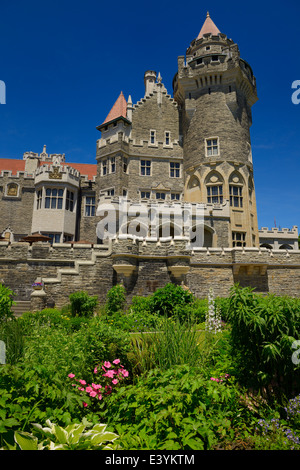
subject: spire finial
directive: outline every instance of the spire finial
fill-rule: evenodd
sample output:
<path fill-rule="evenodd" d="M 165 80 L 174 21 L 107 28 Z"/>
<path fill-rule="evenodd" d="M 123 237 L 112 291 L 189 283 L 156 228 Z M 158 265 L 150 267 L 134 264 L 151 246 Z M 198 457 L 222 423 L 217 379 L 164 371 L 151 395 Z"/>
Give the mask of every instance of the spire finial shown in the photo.
<path fill-rule="evenodd" d="M 209 11 L 207 11 L 207 18 L 210 17 Z"/>

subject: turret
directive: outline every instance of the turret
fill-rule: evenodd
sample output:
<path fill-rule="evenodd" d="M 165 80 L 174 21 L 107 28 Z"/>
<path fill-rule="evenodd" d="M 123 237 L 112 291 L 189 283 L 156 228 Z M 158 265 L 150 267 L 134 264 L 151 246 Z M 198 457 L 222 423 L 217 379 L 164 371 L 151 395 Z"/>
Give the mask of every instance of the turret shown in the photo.
<path fill-rule="evenodd" d="M 221 204 L 226 200 L 230 200 L 231 212 L 231 239 L 228 246 L 259 246 L 254 186 L 250 131 L 252 120 L 251 107 L 257 100 L 256 81 L 250 66 L 245 60 L 241 59 L 238 46 L 217 28 L 208 13 L 204 24 L 199 34 L 186 51 L 186 57 L 180 56 L 178 60 L 178 72 L 173 80 L 174 97 L 180 108 L 181 133 L 183 137 L 184 166 L 185 174 L 185 200 L 189 202 L 199 202 Z"/>

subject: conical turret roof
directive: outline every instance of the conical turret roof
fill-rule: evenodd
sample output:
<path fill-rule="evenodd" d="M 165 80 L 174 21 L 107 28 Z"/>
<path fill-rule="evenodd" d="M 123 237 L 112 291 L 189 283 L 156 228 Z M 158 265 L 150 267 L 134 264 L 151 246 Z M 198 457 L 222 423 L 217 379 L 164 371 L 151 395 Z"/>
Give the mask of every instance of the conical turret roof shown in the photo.
<path fill-rule="evenodd" d="M 122 117 L 126 119 L 127 119 L 127 103 L 122 91 L 121 92 L 118 98 L 114 104 L 111 110 L 107 116 L 105 120 L 101 126 L 115 120 L 116 119 Z"/>
<path fill-rule="evenodd" d="M 207 16 L 205 21 L 199 34 L 197 38 L 197 40 L 203 37 L 204 33 L 205 34 L 211 33 L 213 35 L 217 35 L 221 33 L 220 31 L 210 17 L 209 12 L 207 12 Z"/>

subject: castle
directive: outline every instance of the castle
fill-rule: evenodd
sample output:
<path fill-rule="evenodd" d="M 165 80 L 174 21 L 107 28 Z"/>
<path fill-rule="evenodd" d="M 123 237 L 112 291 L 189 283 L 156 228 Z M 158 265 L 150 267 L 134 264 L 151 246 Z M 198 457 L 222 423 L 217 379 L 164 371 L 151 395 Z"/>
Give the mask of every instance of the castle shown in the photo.
<path fill-rule="evenodd" d="M 178 56 L 178 70 L 173 80 L 173 98 L 168 92 L 159 73 L 149 70 L 144 74 L 145 96 L 135 105 L 121 93 L 103 123 L 98 126 L 101 136 L 97 142 L 96 164 L 67 163 L 64 154 L 47 154 L 46 145 L 40 154 L 25 152 L 22 160 L 0 159 L 0 236 L 0 278 L 16 292 L 19 301 L 58 305 L 66 301 L 70 289 L 82 288 L 103 298 L 104 292 L 115 283 L 123 280 L 129 295 L 146 295 L 167 282 L 185 282 L 197 296 L 205 295 L 210 283 L 215 283 L 220 295 L 227 295 L 229 287 L 235 282 L 255 287 L 262 292 L 278 292 L 297 295 L 300 285 L 300 257 L 297 228 L 278 230 L 258 227 L 250 132 L 252 121 L 251 109 L 257 100 L 256 80 L 251 67 L 240 55 L 238 45 L 221 32 L 208 15 L 196 39 L 192 41 L 184 56 Z M 119 223 L 114 234 L 103 240 L 95 230 L 103 218 L 99 211 L 100 205 L 111 204 L 117 208 L 125 198 L 127 206 L 134 207 L 134 214 L 144 211 L 144 216 L 132 232 L 132 216 L 125 224 Z M 201 246 L 191 245 L 198 224 L 192 220 L 188 230 L 171 217 L 166 226 L 159 216 L 155 231 L 151 230 L 153 207 L 158 212 L 164 207 L 184 211 L 188 207 L 201 207 Z M 43 292 L 32 292 L 31 285 L 39 277 L 44 284 Z"/>

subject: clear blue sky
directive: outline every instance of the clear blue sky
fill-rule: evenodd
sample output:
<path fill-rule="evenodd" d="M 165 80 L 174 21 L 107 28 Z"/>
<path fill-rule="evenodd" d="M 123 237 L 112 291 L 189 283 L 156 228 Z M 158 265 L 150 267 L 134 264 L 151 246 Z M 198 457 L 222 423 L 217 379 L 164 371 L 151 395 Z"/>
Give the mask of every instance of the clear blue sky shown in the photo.
<path fill-rule="evenodd" d="M 300 196 L 299 185 L 300 163 L 300 106 L 292 104 L 292 82 L 300 79 L 299 35 L 300 31 L 300 2 L 296 0 L 265 2 L 253 0 L 249 3 L 234 0 L 227 2 L 218 0 L 204 2 L 185 0 L 150 2 L 115 0 L 111 2 L 91 0 L 52 0 L 48 2 L 37 0 L 0 0 L 0 80 L 5 81 L 7 89 L 7 105 L 0 105 L 0 158 L 22 158 L 24 151 L 41 152 L 45 143 L 49 153 L 65 153 L 68 162 L 95 163 L 96 141 L 100 135 L 95 126 L 103 122 L 122 89 L 126 99 L 130 93 L 135 104 L 144 94 L 143 73 L 149 69 L 160 71 L 165 85 L 172 95 L 172 81 L 177 69 L 177 57 L 184 54 L 191 41 L 198 35 L 208 11 L 219 29 L 238 44 L 243 58 L 250 63 L 257 79 L 259 101 L 253 106 L 253 124 L 251 131 L 259 226 L 274 227 L 274 217 L 278 226 L 285 227 L 300 226 Z"/>

